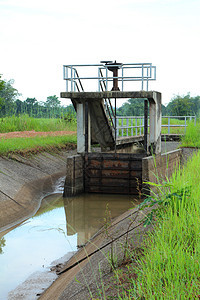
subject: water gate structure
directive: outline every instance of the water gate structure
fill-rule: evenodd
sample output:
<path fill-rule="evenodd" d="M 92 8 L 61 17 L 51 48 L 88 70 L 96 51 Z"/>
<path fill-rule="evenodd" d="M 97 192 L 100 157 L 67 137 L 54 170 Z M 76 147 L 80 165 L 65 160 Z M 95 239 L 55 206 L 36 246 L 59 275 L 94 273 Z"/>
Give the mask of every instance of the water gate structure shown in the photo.
<path fill-rule="evenodd" d="M 156 67 L 149 63 L 133 63 L 125 64 L 108 61 L 104 61 L 99 64 L 91 65 L 64 65 L 63 68 L 64 79 L 66 80 L 66 91 L 61 93 L 61 98 L 70 98 L 77 113 L 77 155 L 68 158 L 67 165 L 67 172 L 64 195 L 71 196 L 81 192 L 111 193 L 136 195 L 142 189 L 143 173 L 143 159 L 151 155 L 160 155 L 161 151 L 161 93 L 156 91 L 149 91 L 149 84 L 152 80 L 156 80 Z M 123 136 L 119 137 L 118 134 L 120 126 L 117 122 L 116 109 L 116 104 L 118 99 L 131 99 L 129 98 L 144 101 L 144 115 L 138 124 L 129 124 L 130 130 L 136 130 L 138 134 L 131 137 Z M 96 152 L 92 147 L 93 144 L 98 144 L 100 151 Z M 123 130 L 123 123 L 121 127 Z"/>

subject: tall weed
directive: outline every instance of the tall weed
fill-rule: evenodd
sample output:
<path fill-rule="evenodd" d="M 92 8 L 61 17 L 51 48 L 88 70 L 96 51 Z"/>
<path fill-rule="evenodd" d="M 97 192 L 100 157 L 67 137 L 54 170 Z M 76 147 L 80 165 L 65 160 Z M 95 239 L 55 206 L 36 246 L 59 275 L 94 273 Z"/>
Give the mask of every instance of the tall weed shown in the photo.
<path fill-rule="evenodd" d="M 181 171 L 181 169 L 172 177 L 170 190 L 166 191 L 165 199 L 169 194 L 167 208 L 156 221 L 154 233 L 150 233 L 145 245 L 144 251 L 144 257 L 137 261 L 137 267 L 133 266 L 133 272 L 137 272 L 138 276 L 137 281 L 138 284 L 132 285 L 136 297 L 144 297 L 141 299 L 197 299 L 200 294 L 200 281 L 199 272 L 200 250 L 200 207 L 199 203 L 200 195 L 200 170 L 196 167 L 200 165 L 200 153 L 193 157 Z M 182 194 L 176 192 L 182 190 Z"/>
<path fill-rule="evenodd" d="M 199 120 L 196 124 L 196 126 L 194 123 L 190 123 L 187 128 L 185 135 L 182 138 L 182 147 L 195 147 L 200 148 L 200 122 Z"/>

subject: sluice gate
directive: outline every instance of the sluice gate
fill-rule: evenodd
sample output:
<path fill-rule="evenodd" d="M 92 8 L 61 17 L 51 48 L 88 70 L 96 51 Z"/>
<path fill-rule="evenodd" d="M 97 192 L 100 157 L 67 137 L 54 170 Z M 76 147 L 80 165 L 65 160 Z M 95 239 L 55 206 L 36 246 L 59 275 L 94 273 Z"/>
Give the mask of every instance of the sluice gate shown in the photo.
<path fill-rule="evenodd" d="M 84 191 L 91 193 L 100 193 L 125 194 L 136 195 L 141 190 L 142 186 L 142 158 L 146 156 L 143 154 L 119 153 L 87 153 L 84 157 Z"/>
<path fill-rule="evenodd" d="M 66 178 L 64 196 L 72 196 L 82 192 L 95 193 L 124 194 L 137 195 L 142 188 L 143 174 L 143 159 L 149 155 L 159 155 L 161 151 L 161 93 L 148 90 L 150 81 L 156 80 L 156 67 L 149 63 L 135 64 L 127 64 L 108 61 L 104 61 L 99 64 L 91 65 L 67 65 L 63 66 L 64 79 L 66 80 L 66 92 L 61 92 L 61 98 L 71 99 L 73 105 L 77 114 L 77 151 L 78 155 L 67 159 L 67 174 Z M 144 111 L 143 122 L 138 123 L 131 121 L 126 124 L 134 137 L 124 136 L 124 124 L 117 119 L 117 99 L 136 99 L 143 103 Z M 101 153 L 93 152 L 93 144 L 97 144 L 101 149 Z M 121 137 L 118 136 L 119 130 L 122 130 Z M 85 75 L 79 75 L 85 72 Z"/>

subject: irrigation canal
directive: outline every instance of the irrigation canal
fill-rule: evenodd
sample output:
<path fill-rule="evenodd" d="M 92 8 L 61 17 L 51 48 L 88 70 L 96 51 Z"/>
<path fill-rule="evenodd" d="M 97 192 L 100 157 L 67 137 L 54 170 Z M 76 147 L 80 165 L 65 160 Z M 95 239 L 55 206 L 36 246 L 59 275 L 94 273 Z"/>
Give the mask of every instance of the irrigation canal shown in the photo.
<path fill-rule="evenodd" d="M 103 225 L 107 204 L 113 219 L 135 205 L 135 200 L 132 196 L 93 194 L 83 194 L 79 196 L 71 198 L 63 198 L 62 193 L 64 178 L 60 178 L 53 194 L 46 196 L 42 201 L 41 206 L 36 214 L 24 222 L 20 224 L 8 232 L 0 232 L 0 263 L 1 267 L 0 284 L 0 300 L 11 299 L 19 299 L 20 293 L 26 291 L 27 295 L 24 299 L 34 299 L 55 280 L 57 276 L 54 272 L 50 271 L 51 267 L 59 262 L 64 262 L 57 258 L 62 258 L 66 261 L 71 257 L 78 247 L 86 243 Z"/>

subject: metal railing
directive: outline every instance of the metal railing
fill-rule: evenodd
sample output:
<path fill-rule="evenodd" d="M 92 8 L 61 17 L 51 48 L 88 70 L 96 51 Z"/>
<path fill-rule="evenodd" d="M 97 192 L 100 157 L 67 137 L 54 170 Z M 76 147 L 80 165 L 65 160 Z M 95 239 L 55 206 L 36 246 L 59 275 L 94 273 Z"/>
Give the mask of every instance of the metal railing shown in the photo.
<path fill-rule="evenodd" d="M 162 116 L 162 120 L 167 119 L 167 124 L 162 124 L 162 128 L 167 128 L 168 130 L 168 134 L 172 133 L 171 132 L 171 129 L 174 128 L 183 128 L 184 126 L 184 134 L 186 131 L 186 129 L 188 125 L 187 126 L 187 121 L 190 121 L 190 123 L 193 119 L 195 126 L 196 124 L 196 116 Z M 179 120 L 184 122 L 184 124 L 173 124 L 172 125 L 171 120 L 175 120 L 173 119 L 178 119 L 177 121 Z"/>
<path fill-rule="evenodd" d="M 121 116 L 117 116 L 116 118 L 117 124 L 116 131 L 117 129 L 117 138 L 124 137 L 129 137 L 143 135 L 144 131 L 144 117 L 142 116 L 129 116 L 125 117 Z M 167 133 L 165 134 L 173 134 L 172 131 L 173 128 L 183 128 L 182 132 L 179 133 L 185 133 L 188 125 L 188 122 L 194 121 L 195 126 L 196 124 L 196 116 L 162 116 L 162 123 L 161 127 L 163 128 L 167 128 Z M 148 120 L 148 128 L 149 126 L 149 118 Z M 164 122 L 165 119 L 167 119 L 167 122 Z M 177 123 L 175 123 L 176 121 L 177 119 Z"/>
<path fill-rule="evenodd" d="M 104 85 L 104 90 L 108 92 L 112 88 L 111 84 L 115 78 L 118 80 L 120 91 L 131 90 L 136 90 L 134 86 L 128 89 L 129 83 L 132 82 L 141 82 L 140 86 L 137 90 L 144 90 L 148 91 L 149 85 L 149 81 L 156 80 L 156 67 L 149 63 L 134 63 L 120 64 L 116 63 L 115 65 L 118 69 L 118 76 L 112 76 L 112 72 L 108 69 L 111 67 L 107 64 L 66 65 L 63 66 L 63 77 L 66 82 L 66 92 L 77 92 L 84 91 L 82 83 L 84 80 L 84 86 L 87 86 L 87 90 L 95 90 L 102 91 L 102 85 Z M 91 83 L 91 81 L 96 81 L 96 88 Z M 83 76 L 79 76 L 82 72 Z M 86 80 L 88 82 L 85 84 Z"/>
<path fill-rule="evenodd" d="M 142 116 L 138 117 L 134 116 L 130 116 L 126 117 L 117 116 L 116 119 L 117 125 L 116 130 L 117 128 L 117 138 L 126 136 L 127 137 L 142 135 L 143 134 L 144 126 L 144 117 Z"/>

